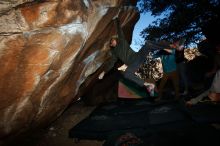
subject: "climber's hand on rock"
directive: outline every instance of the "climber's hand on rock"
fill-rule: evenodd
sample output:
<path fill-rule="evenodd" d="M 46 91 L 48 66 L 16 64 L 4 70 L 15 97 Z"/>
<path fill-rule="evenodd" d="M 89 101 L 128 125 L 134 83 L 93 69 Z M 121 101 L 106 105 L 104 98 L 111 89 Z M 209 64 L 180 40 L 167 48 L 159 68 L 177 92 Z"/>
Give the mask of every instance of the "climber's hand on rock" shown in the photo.
<path fill-rule="evenodd" d="M 119 7 L 119 9 L 116 15 L 112 18 L 113 20 L 118 19 L 119 15 L 121 11 L 121 7 Z"/>
<path fill-rule="evenodd" d="M 102 73 L 100 73 L 98 78 L 101 80 L 101 78 L 102 80 L 105 74 L 104 70 Z"/>

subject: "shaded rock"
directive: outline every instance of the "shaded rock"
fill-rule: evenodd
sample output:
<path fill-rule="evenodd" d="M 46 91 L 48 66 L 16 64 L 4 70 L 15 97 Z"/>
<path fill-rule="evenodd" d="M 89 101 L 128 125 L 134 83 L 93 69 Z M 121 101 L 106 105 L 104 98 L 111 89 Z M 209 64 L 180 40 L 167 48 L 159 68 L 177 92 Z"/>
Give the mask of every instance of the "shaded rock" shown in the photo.
<path fill-rule="evenodd" d="M 0 78 L 0 118 L 0 137 L 18 133 L 34 128 L 44 126 L 57 118 L 65 109 L 69 104 L 79 98 L 80 93 L 85 93 L 91 85 L 96 83 L 98 74 L 100 73 L 104 62 L 110 59 L 108 43 L 109 39 L 115 32 L 114 25 L 112 19 L 118 11 L 118 6 L 122 4 L 122 0 L 107 0 L 87 1 L 89 0 L 43 1 L 39 0 L 34 2 L 30 0 L 11 1 L 1 1 L 0 12 L 0 63 L 1 67 Z M 126 35 L 131 42 L 131 33 L 135 23 L 139 17 L 138 13 L 135 9 L 125 8 L 121 12 L 119 17 Z"/>

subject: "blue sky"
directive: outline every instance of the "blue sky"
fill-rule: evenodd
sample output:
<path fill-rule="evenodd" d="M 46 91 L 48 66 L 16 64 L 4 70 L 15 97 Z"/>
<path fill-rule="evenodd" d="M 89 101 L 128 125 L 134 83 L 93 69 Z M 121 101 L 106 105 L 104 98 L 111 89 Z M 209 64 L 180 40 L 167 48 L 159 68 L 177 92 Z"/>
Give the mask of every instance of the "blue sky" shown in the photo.
<path fill-rule="evenodd" d="M 141 14 L 140 17 L 139 21 L 136 23 L 133 33 L 133 35 L 131 47 L 134 51 L 138 51 L 140 48 L 141 47 L 140 44 L 143 43 L 144 39 L 140 36 L 140 32 L 155 20 L 156 20 L 156 18 L 150 15 L 152 14 L 148 13 L 144 13 L 146 14 Z"/>

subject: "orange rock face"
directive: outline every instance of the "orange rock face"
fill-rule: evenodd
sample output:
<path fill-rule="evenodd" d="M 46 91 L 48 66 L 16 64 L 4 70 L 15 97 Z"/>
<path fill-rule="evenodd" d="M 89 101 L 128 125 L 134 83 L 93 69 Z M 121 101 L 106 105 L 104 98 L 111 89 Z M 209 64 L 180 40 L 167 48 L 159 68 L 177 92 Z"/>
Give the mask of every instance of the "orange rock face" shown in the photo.
<path fill-rule="evenodd" d="M 98 73 L 100 72 L 104 62 L 109 58 L 108 53 L 109 49 L 108 44 L 109 39 L 115 32 L 115 30 L 112 19 L 118 11 L 117 6 L 121 5 L 121 0 L 98 0 L 94 1 L 82 0 L 71 0 L 45 1 L 33 2 L 30 0 L 13 2 L 13 7 L 9 7 L 10 2 L 4 2 L 0 9 L 0 64 L 1 68 L 0 77 L 0 135 L 1 139 L 5 136 L 47 124 L 57 118 L 71 102 L 77 100 L 78 94 L 87 91 L 86 88 L 94 84 L 97 80 Z M 131 40 L 131 34 L 135 23 L 138 19 L 139 13 L 134 9 L 124 8 L 120 13 L 120 18 L 129 41 Z M 80 87 L 84 84 L 84 88 Z"/>

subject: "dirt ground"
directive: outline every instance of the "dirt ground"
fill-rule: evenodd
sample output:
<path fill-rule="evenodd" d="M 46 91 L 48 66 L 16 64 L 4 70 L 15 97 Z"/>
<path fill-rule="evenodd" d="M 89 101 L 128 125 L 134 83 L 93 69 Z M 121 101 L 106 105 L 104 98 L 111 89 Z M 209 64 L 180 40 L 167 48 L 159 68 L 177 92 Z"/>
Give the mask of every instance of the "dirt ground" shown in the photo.
<path fill-rule="evenodd" d="M 78 123 L 83 119 L 86 117 L 94 110 L 95 106 L 85 106 L 82 102 L 79 102 L 75 103 L 64 112 L 62 116 L 53 123 L 47 128 L 43 129 L 38 130 L 40 131 L 35 132 L 28 136 L 26 136 L 22 138 L 10 140 L 9 141 L 0 143 L 1 146 L 101 146 L 105 142 L 103 141 L 99 141 L 81 140 L 77 142 L 72 139 L 68 137 L 68 133 L 71 128 Z"/>

